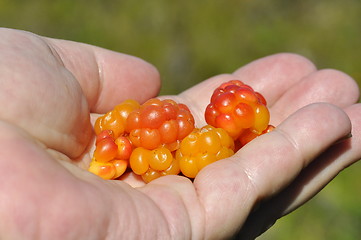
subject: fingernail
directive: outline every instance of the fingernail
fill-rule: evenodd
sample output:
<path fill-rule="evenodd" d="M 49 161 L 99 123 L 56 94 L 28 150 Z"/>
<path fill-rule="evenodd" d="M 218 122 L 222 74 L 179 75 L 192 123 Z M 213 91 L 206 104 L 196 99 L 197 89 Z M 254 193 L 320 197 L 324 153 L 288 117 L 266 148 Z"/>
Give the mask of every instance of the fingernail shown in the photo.
<path fill-rule="evenodd" d="M 334 144 L 335 145 L 345 141 L 351 138 L 352 137 L 352 133 L 350 131 L 350 133 L 336 141 Z"/>

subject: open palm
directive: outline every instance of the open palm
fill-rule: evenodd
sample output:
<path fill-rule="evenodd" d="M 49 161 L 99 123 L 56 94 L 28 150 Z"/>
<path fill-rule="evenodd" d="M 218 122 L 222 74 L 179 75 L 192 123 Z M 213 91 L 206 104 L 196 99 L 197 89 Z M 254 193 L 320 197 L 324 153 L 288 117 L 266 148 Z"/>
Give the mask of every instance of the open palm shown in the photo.
<path fill-rule="evenodd" d="M 302 57 L 291 54 L 278 54 L 255 61 L 230 74 L 224 74 L 211 78 L 176 96 L 162 96 L 187 104 L 195 116 L 197 125 L 204 125 L 203 113 L 213 89 L 224 81 L 238 78 L 266 96 L 271 113 L 271 123 L 277 126 L 276 130 L 254 140 L 230 158 L 219 161 L 204 168 L 193 182 L 180 176 L 168 176 L 157 179 L 146 185 L 139 182 L 136 177 L 130 174 L 124 177 L 123 181 L 105 181 L 84 170 L 89 162 L 93 137 L 91 121 L 99 114 L 111 109 L 114 105 L 128 98 L 144 101 L 157 95 L 160 86 L 159 75 L 154 67 L 138 58 L 79 43 L 40 37 L 30 33 L 6 29 L 0 29 L 0 99 L 2 106 L 0 126 L 0 233 L 1 239 L 218 239 L 230 237 L 238 232 L 240 239 L 252 239 L 261 233 L 277 219 L 301 205 L 315 194 L 340 171 L 361 158 L 361 106 L 356 104 L 359 94 L 356 83 L 348 76 L 338 71 L 328 70 L 317 71 L 314 65 Z M 346 138 L 352 130 L 352 138 Z"/>

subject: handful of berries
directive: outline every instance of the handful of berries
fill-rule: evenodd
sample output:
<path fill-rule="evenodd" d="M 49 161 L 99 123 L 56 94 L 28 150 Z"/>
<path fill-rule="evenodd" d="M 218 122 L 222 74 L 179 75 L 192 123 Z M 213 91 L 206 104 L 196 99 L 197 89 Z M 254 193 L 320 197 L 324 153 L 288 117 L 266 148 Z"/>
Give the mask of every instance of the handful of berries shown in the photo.
<path fill-rule="evenodd" d="M 269 124 L 270 115 L 266 105 L 266 101 L 262 95 L 238 80 L 232 80 L 221 85 L 214 91 L 209 104 L 205 111 L 205 119 L 208 125 L 196 129 L 193 116 L 187 106 L 169 99 L 162 100 L 155 98 L 149 100 L 141 105 L 134 100 L 126 100 L 96 120 L 94 127 L 96 135 L 95 150 L 88 170 L 104 179 L 117 179 L 129 168 L 136 174 L 141 176 L 146 183 L 165 175 L 176 175 L 180 174 L 193 179 L 202 168 L 213 162 L 232 156 L 236 150 L 261 134 L 271 131 L 274 127 Z"/>

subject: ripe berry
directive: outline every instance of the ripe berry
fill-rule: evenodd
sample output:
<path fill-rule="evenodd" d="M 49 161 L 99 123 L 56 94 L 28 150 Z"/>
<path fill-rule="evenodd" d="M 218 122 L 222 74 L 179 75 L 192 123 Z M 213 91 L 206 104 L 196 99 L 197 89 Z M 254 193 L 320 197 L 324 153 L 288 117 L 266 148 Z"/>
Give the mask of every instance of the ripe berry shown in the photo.
<path fill-rule="evenodd" d="M 268 127 L 270 116 L 268 109 L 266 106 L 266 100 L 260 93 L 256 92 L 249 86 L 238 80 L 231 80 L 231 81 L 224 83 L 214 90 L 210 102 L 205 111 L 205 118 L 207 123 L 215 127 L 225 129 L 234 140 L 239 139 L 240 142 L 246 142 L 250 139 L 249 135 L 259 136 Z"/>
<path fill-rule="evenodd" d="M 90 164 L 88 171 L 106 180 L 115 179 L 122 175 L 126 170 L 127 169 L 128 161 L 124 160 L 115 159 L 108 162 L 100 162 L 93 159 Z"/>
<path fill-rule="evenodd" d="M 94 157 L 97 161 L 102 162 L 107 162 L 115 158 L 118 152 L 118 147 L 114 141 L 111 137 L 102 138 L 102 139 L 96 143 L 96 148 L 94 152 Z"/>
<path fill-rule="evenodd" d="M 88 171 L 104 179 L 108 180 L 112 179 L 116 172 L 115 165 L 109 162 L 100 162 L 93 160 L 90 164 Z"/>
<path fill-rule="evenodd" d="M 117 159 L 128 160 L 130 156 L 133 149 L 133 147 L 128 137 L 120 136 L 114 141 L 117 146 L 117 153 L 115 157 Z"/>
<path fill-rule="evenodd" d="M 141 175 L 145 182 L 149 182 L 161 176 L 170 175 L 170 174 L 175 175 L 179 174 L 180 170 L 178 165 L 169 149 L 162 146 L 155 149 L 151 150 L 146 149 L 142 147 L 135 148 L 132 153 L 129 160 L 130 166 L 133 172 L 138 175 Z"/>
<path fill-rule="evenodd" d="M 140 108 L 130 113 L 126 122 L 126 130 L 129 134 L 129 137 L 132 143 L 136 147 L 142 147 L 151 150 L 156 148 L 163 144 L 171 144 L 181 140 L 191 132 L 194 128 L 194 119 L 189 109 L 183 104 L 178 104 L 172 100 L 167 99 L 163 100 L 153 98 L 144 103 Z"/>
<path fill-rule="evenodd" d="M 176 159 L 179 163 L 181 172 L 186 176 L 190 178 L 194 178 L 200 170 L 211 163 L 230 156 L 234 154 L 234 142 L 233 140 L 224 129 L 214 127 L 210 125 L 207 125 L 200 129 L 196 129 L 181 141 L 180 147 L 176 153 Z"/>
<path fill-rule="evenodd" d="M 113 133 L 113 137 L 116 138 L 124 133 L 126 120 L 129 114 L 140 106 L 139 103 L 134 100 L 125 100 L 114 108 L 114 109 L 108 112 L 104 115 L 98 118 L 95 123 L 94 126 L 95 133 L 98 135 L 101 132 L 105 130 L 111 130 Z"/>

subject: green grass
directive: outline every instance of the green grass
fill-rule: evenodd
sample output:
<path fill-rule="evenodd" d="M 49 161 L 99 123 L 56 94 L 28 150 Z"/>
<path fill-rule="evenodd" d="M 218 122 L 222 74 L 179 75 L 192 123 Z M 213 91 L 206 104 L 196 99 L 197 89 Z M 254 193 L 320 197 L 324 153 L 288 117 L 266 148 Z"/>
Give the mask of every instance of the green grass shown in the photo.
<path fill-rule="evenodd" d="M 150 1 L 128 0 L 119 1 L 101 0 L 51 0 L 2 0 L 0 4 L 0 26 L 27 30 L 46 36 L 84 42 L 137 56 L 154 64 L 160 71 L 163 81 L 162 94 L 176 94 L 203 80 L 216 74 L 230 72 L 255 59 L 278 52 L 294 52 L 310 58 L 320 68 L 335 68 L 345 72 L 361 83 L 360 41 L 361 37 L 361 2 L 357 0 L 323 0 L 319 1 L 303 0 L 288 1 L 284 0 L 268 1 L 257 0 L 201 1 L 176 1 L 156 0 Z M 259 239 L 359 239 L 361 235 L 361 192 L 360 163 L 354 167 L 345 171 L 316 197 L 302 208 L 277 222 L 273 228 Z"/>

